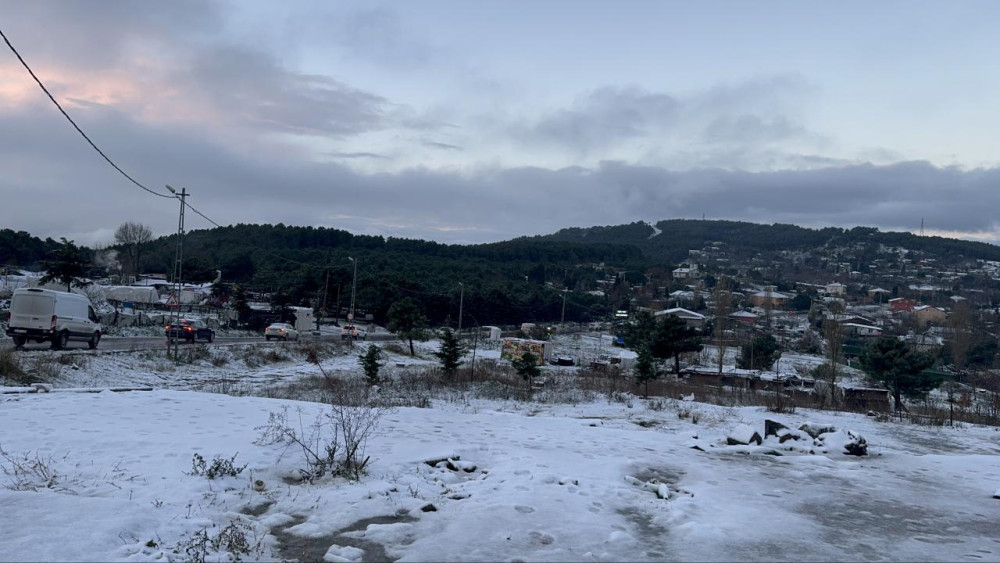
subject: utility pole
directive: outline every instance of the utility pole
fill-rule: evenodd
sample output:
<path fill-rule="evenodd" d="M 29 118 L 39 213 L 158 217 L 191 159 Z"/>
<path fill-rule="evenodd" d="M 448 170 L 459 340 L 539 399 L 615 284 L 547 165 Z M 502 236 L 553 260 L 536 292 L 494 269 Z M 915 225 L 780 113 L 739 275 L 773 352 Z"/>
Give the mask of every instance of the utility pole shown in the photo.
<path fill-rule="evenodd" d="M 349 259 L 353 264 L 353 273 L 350 308 L 348 318 L 349 322 L 354 323 L 355 307 L 356 283 L 357 275 L 357 260 L 350 256 Z"/>
<path fill-rule="evenodd" d="M 458 320 L 458 328 L 459 338 L 461 333 L 462 325 L 463 308 L 464 300 L 464 285 L 462 282 L 458 282 L 461 289 L 460 296 L 460 304 Z"/>
<path fill-rule="evenodd" d="M 175 257 L 174 280 L 176 305 L 175 318 L 170 335 L 168 346 L 173 348 L 173 355 L 175 362 L 179 356 L 179 338 L 177 338 L 177 331 L 173 327 L 179 327 L 181 301 L 182 281 L 183 241 L 184 229 L 185 199 L 187 195 L 186 188 L 182 188 L 179 195 L 171 185 L 166 185 L 166 188 L 180 200 L 180 204 L 177 245 L 175 252 Z"/>
<path fill-rule="evenodd" d="M 562 309 L 561 316 L 560 325 L 563 325 L 565 321 L 565 317 L 566 299 L 568 289 L 564 288 L 563 290 L 563 294 Z"/>

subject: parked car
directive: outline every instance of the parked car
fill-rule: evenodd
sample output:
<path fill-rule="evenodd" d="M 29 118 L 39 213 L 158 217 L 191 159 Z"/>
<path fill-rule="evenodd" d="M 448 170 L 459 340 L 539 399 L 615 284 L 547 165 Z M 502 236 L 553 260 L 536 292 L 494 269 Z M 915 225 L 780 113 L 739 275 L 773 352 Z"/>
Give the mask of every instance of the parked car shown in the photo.
<path fill-rule="evenodd" d="M 70 293 L 37 288 L 20 288 L 13 291 L 10 309 L 10 316 L 5 333 L 12 338 L 16 347 L 20 347 L 30 340 L 41 343 L 49 340 L 53 349 L 65 348 L 70 340 L 79 341 L 86 341 L 91 349 L 96 349 L 102 334 L 100 321 L 87 296 Z"/>
<path fill-rule="evenodd" d="M 185 319 L 181 318 L 176 325 L 172 324 L 166 325 L 165 330 L 167 338 L 172 338 L 183 339 L 193 343 L 196 339 L 201 339 L 210 343 L 214 340 L 215 336 L 214 330 L 208 327 L 204 321 L 196 319 Z"/>
<path fill-rule="evenodd" d="M 341 330 L 341 336 L 342 340 L 346 340 L 350 339 L 357 340 L 365 340 L 367 334 L 365 329 L 357 327 L 353 325 L 345 325 Z"/>
<path fill-rule="evenodd" d="M 288 340 L 299 340 L 300 334 L 293 326 L 287 323 L 273 323 L 265 328 L 265 339 L 269 341 L 273 339 Z"/>

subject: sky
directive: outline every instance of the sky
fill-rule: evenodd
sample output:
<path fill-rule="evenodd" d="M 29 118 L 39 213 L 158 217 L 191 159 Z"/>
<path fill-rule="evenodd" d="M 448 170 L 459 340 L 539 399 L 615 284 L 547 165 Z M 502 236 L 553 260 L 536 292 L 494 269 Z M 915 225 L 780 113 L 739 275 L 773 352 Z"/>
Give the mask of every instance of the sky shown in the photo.
<path fill-rule="evenodd" d="M 212 221 L 188 212 L 187 230 L 242 223 L 325 226 L 365 234 L 469 244 L 551 233 L 561 228 L 700 217 L 820 227 L 861 225 L 931 234 L 998 242 L 1000 119 L 999 45 L 992 26 L 1000 12 L 996 2 L 614 2 L 256 2 L 0 1 L 0 29 L 77 123 L 112 160 L 140 183 L 167 196 L 166 185 L 188 189 L 190 205 Z M 59 113 L 5 45 L 0 48 L 0 226 L 89 245 L 109 244 L 118 224 L 139 221 L 160 235 L 177 231 L 179 201 L 146 193 L 123 177 L 98 155 Z"/>

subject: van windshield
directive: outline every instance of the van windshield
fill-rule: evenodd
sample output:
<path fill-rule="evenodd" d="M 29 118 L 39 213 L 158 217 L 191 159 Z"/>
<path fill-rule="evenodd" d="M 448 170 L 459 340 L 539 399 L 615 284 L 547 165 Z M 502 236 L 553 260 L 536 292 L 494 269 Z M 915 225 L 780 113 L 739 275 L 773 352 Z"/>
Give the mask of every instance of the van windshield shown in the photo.
<path fill-rule="evenodd" d="M 18 294 L 13 300 L 11 308 L 11 313 L 21 315 L 51 315 L 53 311 L 53 297 L 44 295 Z"/>

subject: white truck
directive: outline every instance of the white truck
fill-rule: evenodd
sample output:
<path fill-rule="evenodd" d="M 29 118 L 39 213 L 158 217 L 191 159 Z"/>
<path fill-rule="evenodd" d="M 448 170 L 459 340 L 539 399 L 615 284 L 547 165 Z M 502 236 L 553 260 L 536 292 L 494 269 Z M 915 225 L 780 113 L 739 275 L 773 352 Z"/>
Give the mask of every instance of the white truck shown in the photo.
<path fill-rule="evenodd" d="M 10 318 L 5 333 L 12 338 L 15 346 L 20 347 L 29 341 L 42 342 L 50 341 L 53 349 L 65 348 L 70 340 L 87 342 L 90 349 L 96 349 L 100 340 L 102 332 L 100 321 L 88 298 L 82 295 L 38 288 L 24 288 L 14 290 L 11 302 Z"/>

